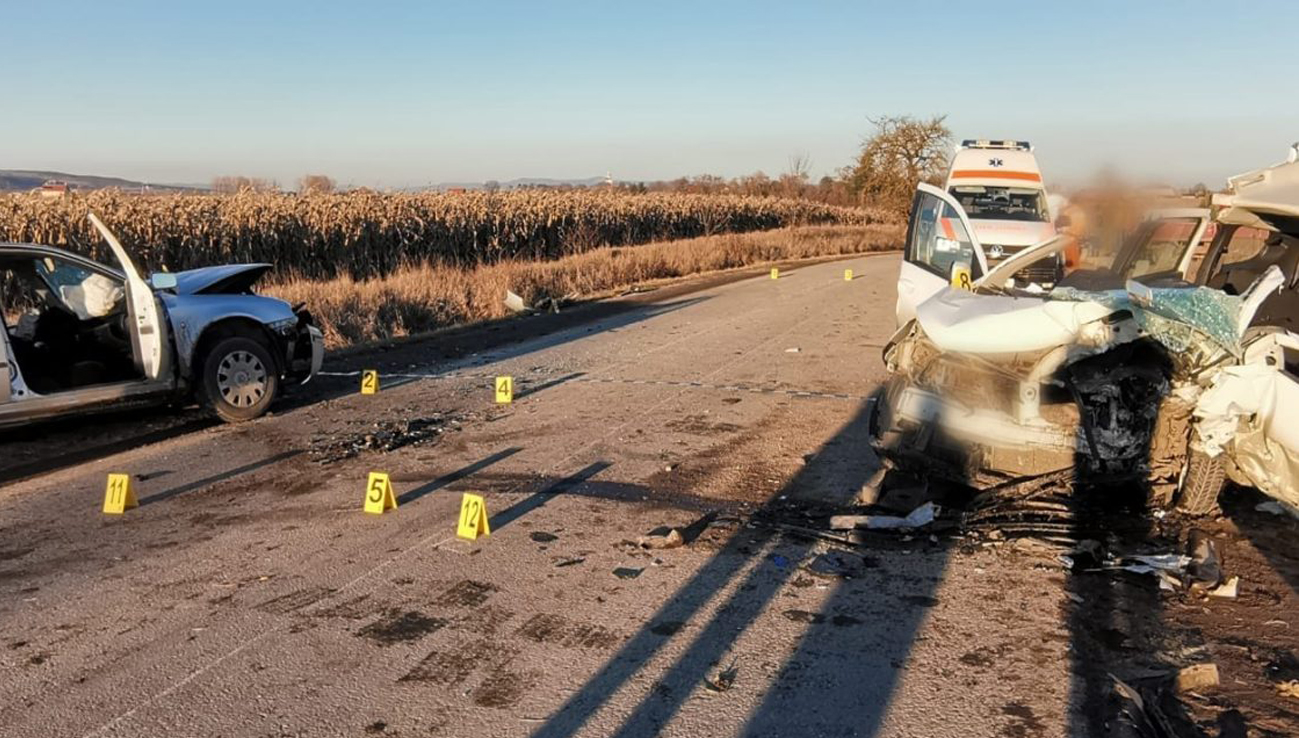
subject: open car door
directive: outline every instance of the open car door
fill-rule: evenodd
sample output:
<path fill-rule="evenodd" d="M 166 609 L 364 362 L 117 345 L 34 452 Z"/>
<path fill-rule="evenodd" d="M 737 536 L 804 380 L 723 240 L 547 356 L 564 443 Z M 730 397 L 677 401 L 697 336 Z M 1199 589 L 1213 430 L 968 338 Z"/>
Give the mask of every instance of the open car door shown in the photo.
<path fill-rule="evenodd" d="M 908 227 L 904 256 L 897 286 L 896 318 L 899 327 L 915 317 L 916 307 L 948 286 L 969 286 L 988 271 L 986 258 L 964 211 L 956 200 L 940 188 L 920 183 L 914 196 Z"/>
<path fill-rule="evenodd" d="M 159 380 L 169 368 L 169 349 L 166 323 L 152 288 L 141 276 L 119 241 L 93 212 L 88 217 L 108 244 L 126 277 L 126 283 L 128 319 L 134 356 L 137 365 L 147 380 Z"/>
<path fill-rule="evenodd" d="M 16 365 L 11 356 L 8 342 L 7 329 L 0 323 L 0 405 L 7 403 L 11 400 L 13 389 L 12 384 L 16 374 Z"/>

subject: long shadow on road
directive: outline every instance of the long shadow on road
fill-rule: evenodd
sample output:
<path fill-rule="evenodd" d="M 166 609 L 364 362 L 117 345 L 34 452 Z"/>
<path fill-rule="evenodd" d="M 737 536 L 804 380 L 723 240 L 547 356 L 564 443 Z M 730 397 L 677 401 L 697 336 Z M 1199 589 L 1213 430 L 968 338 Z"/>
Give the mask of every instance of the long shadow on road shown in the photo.
<path fill-rule="evenodd" d="M 712 673 L 735 659 L 743 680 L 745 668 L 756 679 L 758 665 L 733 652 L 738 639 L 763 616 L 802 572 L 796 563 L 812 555 L 820 547 L 810 540 L 789 540 L 771 528 L 759 527 L 740 531 L 661 606 L 625 645 L 533 734 L 539 738 L 562 738 L 576 734 L 663 650 L 673 630 L 663 625 L 699 622 L 713 603 L 718 604 L 677 659 L 659 673 L 653 690 L 641 699 L 611 734 L 623 736 L 657 735 Z M 863 620 L 837 611 L 863 612 L 863 601 L 877 585 L 846 581 L 837 586 L 820 618 L 811 617 L 744 733 L 776 735 L 821 734 L 817 725 L 838 726 L 835 732 L 868 735 L 874 733 L 897 686 L 899 660 L 905 659 L 945 563 L 944 554 L 929 558 L 933 576 L 909 578 L 920 585 L 910 592 L 912 606 L 890 602 L 888 607 L 873 606 L 877 620 Z M 868 444 L 868 401 L 774 497 L 835 504 L 847 502 L 879 465 Z M 880 650 L 881 639 L 893 645 Z M 857 619 L 855 627 L 839 627 Z"/>

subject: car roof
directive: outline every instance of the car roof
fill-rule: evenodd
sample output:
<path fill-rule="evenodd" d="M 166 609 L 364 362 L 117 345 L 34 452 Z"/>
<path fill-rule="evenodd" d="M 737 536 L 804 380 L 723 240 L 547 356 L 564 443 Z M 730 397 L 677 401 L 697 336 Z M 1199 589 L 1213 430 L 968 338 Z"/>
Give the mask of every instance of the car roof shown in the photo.
<path fill-rule="evenodd" d="M 54 246 L 40 244 L 4 242 L 0 244 L 0 256 L 25 254 L 29 254 L 62 258 L 78 262 L 118 276 L 122 276 L 121 270 L 97 261 L 83 255 Z"/>
<path fill-rule="evenodd" d="M 1261 227 L 1293 233 L 1299 218 L 1299 150 L 1292 150 L 1287 161 L 1270 167 L 1234 176 L 1228 179 L 1229 193 L 1213 195 L 1213 204 L 1222 207 L 1217 219 L 1225 223 Z"/>

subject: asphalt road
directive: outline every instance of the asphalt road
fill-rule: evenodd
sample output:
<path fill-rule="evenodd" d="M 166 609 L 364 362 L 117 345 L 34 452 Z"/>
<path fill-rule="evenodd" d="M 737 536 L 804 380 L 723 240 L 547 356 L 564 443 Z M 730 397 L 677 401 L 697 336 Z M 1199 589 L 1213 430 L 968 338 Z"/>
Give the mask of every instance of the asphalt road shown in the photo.
<path fill-rule="evenodd" d="M 850 579 L 815 573 L 808 566 L 830 547 L 746 522 L 752 510 L 802 501 L 849 500 L 878 464 L 866 444 L 865 411 L 884 374 L 879 349 L 892 332 L 896 255 L 803 266 L 781 274 L 613 301 L 586 319 L 520 342 L 459 333 L 457 354 L 434 342 L 336 362 L 325 369 L 346 373 L 370 364 L 385 367 L 379 395 L 359 396 L 354 376 L 329 377 L 272 416 L 242 426 L 220 426 L 165 411 L 60 426 L 45 436 L 47 456 L 91 445 L 101 452 L 63 464 L 22 445 L 29 475 L 0 487 L 0 727 L 6 736 L 607 736 L 611 735 L 1062 736 L 1079 722 L 1078 689 L 1071 681 L 1069 594 L 1064 575 L 936 535 L 892 536 L 863 552 Z M 462 492 L 484 495 L 492 534 L 473 543 L 454 537 Z M 130 473 L 141 505 L 119 517 L 100 513 L 107 473 Z M 400 507 L 380 516 L 361 512 L 368 472 L 390 473 Z M 684 527 L 693 541 L 682 548 L 646 551 L 633 541 L 663 524 Z M 509 407 L 493 404 L 492 377 L 514 376 L 519 395 Z M 423 440 L 388 451 L 356 447 L 383 444 L 394 430 Z M 103 427 L 118 434 L 110 447 L 99 443 Z"/>

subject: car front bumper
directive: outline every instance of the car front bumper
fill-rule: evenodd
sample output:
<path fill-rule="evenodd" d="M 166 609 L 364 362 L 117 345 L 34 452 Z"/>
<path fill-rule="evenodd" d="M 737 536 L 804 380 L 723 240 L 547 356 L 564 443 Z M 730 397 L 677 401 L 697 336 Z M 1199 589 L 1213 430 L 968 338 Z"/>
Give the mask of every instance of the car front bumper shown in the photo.
<path fill-rule="evenodd" d="M 1004 412 L 971 408 L 906 383 L 904 378 L 895 375 L 890 381 L 877 407 L 877 415 L 873 424 L 875 447 L 882 453 L 901 461 L 911 458 L 945 462 L 948 467 L 966 477 L 979 472 L 1016 476 L 1043 473 L 1070 466 L 1085 449 L 1086 439 L 1077 424 L 1067 427 L 1040 420 L 1023 424 Z"/>

